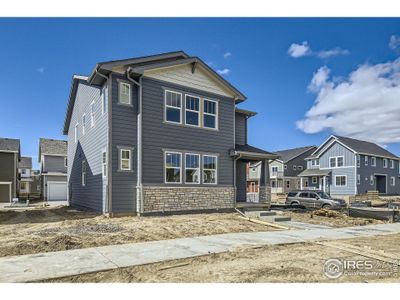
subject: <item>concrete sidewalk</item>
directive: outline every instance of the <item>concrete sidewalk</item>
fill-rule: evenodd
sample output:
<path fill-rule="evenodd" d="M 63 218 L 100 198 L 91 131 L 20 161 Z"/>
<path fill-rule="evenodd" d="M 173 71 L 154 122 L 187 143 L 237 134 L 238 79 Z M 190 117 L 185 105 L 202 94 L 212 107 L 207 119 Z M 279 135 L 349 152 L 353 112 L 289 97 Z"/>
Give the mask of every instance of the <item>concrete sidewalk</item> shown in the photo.
<path fill-rule="evenodd" d="M 224 252 L 240 247 L 286 244 L 311 241 L 334 240 L 393 234 L 400 233 L 400 222 L 391 224 L 384 224 L 331 229 L 320 228 L 305 230 L 296 230 L 265 232 L 235 233 L 224 234 L 148 242 L 118 245 L 45 253 L 0 258 L 0 282 L 28 282 L 100 271 L 159 262 L 163 261 L 193 257 Z"/>

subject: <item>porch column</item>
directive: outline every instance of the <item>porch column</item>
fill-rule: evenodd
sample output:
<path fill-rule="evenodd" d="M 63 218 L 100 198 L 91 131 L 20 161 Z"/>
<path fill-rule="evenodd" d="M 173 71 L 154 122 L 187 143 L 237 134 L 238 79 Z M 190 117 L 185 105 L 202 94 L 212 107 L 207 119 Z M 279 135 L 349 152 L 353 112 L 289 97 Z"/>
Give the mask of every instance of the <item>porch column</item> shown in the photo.
<path fill-rule="evenodd" d="M 303 177 L 300 177 L 300 188 L 302 191 L 303 187 Z"/>
<path fill-rule="evenodd" d="M 326 176 L 323 176 L 323 192 L 326 192 Z"/>
<path fill-rule="evenodd" d="M 270 176 L 269 171 L 269 161 L 267 160 L 263 160 L 265 161 L 262 161 L 261 169 L 259 197 L 259 202 L 262 203 L 266 203 L 270 204 L 271 200 Z"/>

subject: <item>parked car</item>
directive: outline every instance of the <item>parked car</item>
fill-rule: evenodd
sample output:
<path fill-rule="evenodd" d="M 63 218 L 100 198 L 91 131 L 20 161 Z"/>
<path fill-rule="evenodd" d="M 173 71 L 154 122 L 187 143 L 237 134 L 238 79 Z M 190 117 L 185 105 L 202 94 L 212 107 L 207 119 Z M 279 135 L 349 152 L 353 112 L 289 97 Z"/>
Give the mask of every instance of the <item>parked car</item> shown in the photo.
<path fill-rule="evenodd" d="M 344 199 L 335 199 L 325 192 L 318 190 L 313 191 L 307 190 L 295 190 L 297 191 L 292 191 L 288 193 L 286 200 L 286 204 L 292 206 L 296 205 L 300 205 L 309 208 L 316 208 L 337 209 L 348 206 L 347 205 Z"/>

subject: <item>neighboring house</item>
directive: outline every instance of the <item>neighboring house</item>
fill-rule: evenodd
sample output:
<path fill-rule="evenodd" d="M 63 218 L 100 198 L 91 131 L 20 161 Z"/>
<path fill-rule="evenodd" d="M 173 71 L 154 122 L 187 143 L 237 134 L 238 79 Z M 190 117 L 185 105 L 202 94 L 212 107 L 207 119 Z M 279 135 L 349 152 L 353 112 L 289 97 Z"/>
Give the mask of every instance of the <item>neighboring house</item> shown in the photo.
<path fill-rule="evenodd" d="M 32 174 L 32 158 L 30 157 L 21 157 L 21 159 L 19 163 L 18 170 L 20 182 L 19 183 L 19 194 L 18 192 L 19 197 L 26 197 L 31 192 Z"/>
<path fill-rule="evenodd" d="M 12 198 L 17 198 L 19 180 L 18 179 L 18 164 L 20 160 L 20 142 L 18 139 L 0 138 L 0 202 L 11 202 Z"/>
<path fill-rule="evenodd" d="M 259 190 L 261 175 L 261 170 L 262 164 L 261 160 L 256 162 L 250 162 L 246 164 L 246 168 L 247 192 L 247 201 L 252 202 L 257 202 L 259 199 Z"/>
<path fill-rule="evenodd" d="M 68 162 L 67 155 L 67 142 L 62 140 L 56 140 L 52 139 L 40 138 L 39 145 L 39 158 L 41 178 L 41 188 L 42 198 L 47 201 L 67 201 L 67 166 Z"/>
<path fill-rule="evenodd" d="M 41 178 L 40 171 L 38 170 L 32 170 L 32 181 L 30 187 L 30 197 L 40 197 L 41 191 Z"/>
<path fill-rule="evenodd" d="M 286 194 L 291 190 L 300 188 L 300 179 L 298 176 L 301 172 L 307 168 L 307 163 L 305 159 L 307 157 L 318 148 L 314 146 L 306 146 L 303 147 L 277 151 L 275 153 L 280 156 L 277 160 L 270 162 L 270 167 L 271 189 L 272 194 Z"/>
<path fill-rule="evenodd" d="M 307 169 L 300 174 L 303 189 L 304 187 L 304 181 L 307 180 L 309 189 L 319 189 L 328 192 L 332 195 L 347 195 L 364 194 L 370 190 L 377 190 L 381 194 L 397 195 L 400 194 L 399 170 L 399 158 L 395 155 L 381 147 L 373 143 L 350 138 L 332 135 L 307 158 Z"/>
<path fill-rule="evenodd" d="M 236 108 L 236 104 L 243 102 L 247 98 L 201 60 L 180 51 L 144 57 L 98 63 L 90 76 L 73 76 L 63 133 L 68 136 L 68 195 L 70 205 L 84 207 L 107 213 L 152 213 L 156 212 L 231 209 L 240 201 L 246 201 L 246 163 L 254 160 L 263 161 L 263 166 L 260 202 L 267 203 L 269 196 L 267 167 L 269 159 L 274 159 L 276 155 L 247 145 L 247 119 L 255 113 Z"/>

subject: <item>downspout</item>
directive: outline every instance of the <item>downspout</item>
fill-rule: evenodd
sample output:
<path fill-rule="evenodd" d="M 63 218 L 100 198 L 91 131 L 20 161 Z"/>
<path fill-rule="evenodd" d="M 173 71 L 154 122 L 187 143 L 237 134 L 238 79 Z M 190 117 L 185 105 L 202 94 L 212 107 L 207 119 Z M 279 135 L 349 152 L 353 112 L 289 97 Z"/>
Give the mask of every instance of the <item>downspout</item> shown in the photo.
<path fill-rule="evenodd" d="M 236 168 L 237 160 L 239 160 L 242 156 L 242 154 L 239 154 L 238 156 L 234 158 L 234 202 L 236 205 L 237 197 L 237 187 L 236 172 Z"/>
<path fill-rule="evenodd" d="M 138 99 L 138 103 L 137 126 L 137 174 L 136 209 L 138 215 L 143 214 L 144 211 L 143 202 L 142 175 L 142 77 L 139 78 L 139 82 L 133 79 L 130 75 L 131 68 L 128 68 L 126 73 L 128 80 L 135 84 L 139 88 Z"/>

